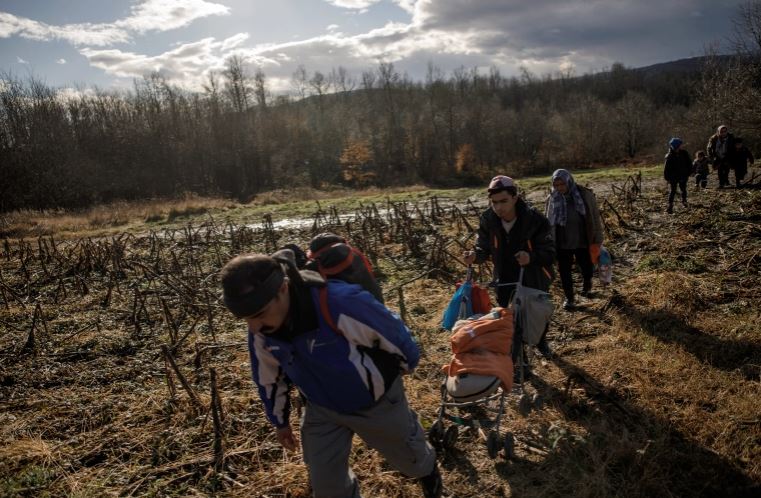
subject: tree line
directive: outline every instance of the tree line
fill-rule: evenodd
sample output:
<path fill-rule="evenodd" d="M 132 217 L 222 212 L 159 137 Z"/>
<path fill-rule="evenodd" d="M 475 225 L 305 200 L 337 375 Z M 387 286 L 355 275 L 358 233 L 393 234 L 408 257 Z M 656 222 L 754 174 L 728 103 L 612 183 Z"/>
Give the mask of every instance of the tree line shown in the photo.
<path fill-rule="evenodd" d="M 480 184 L 498 171 L 516 175 L 549 171 L 557 167 L 576 168 L 643 157 L 662 158 L 669 136 L 682 135 L 691 150 L 700 149 L 718 124 L 726 123 L 755 148 L 761 135 L 757 102 L 761 79 L 758 62 L 761 40 L 752 36 L 761 23 L 757 1 L 749 3 L 739 18 L 734 57 L 708 56 L 695 71 L 644 71 L 615 64 L 608 70 L 578 77 L 566 72 L 539 77 L 525 70 L 517 77 L 505 77 L 494 67 L 487 74 L 463 67 L 447 75 L 430 63 L 424 81 L 414 81 L 385 62 L 354 77 L 340 67 L 326 74 L 300 67 L 292 77 L 293 94 L 273 97 L 263 71 L 250 72 L 242 58 L 229 58 L 224 73 L 209 75 L 202 92 L 189 92 L 169 84 L 157 73 L 135 82 L 132 91 L 120 92 L 97 90 L 66 97 L 33 76 L 22 80 L 5 73 L 0 80 L 0 212 L 18 209 L 78 208 L 119 199 L 170 197 L 187 192 L 246 200 L 256 193 L 276 188 L 341 184 L 357 187 L 422 183 L 441 186 Z"/>

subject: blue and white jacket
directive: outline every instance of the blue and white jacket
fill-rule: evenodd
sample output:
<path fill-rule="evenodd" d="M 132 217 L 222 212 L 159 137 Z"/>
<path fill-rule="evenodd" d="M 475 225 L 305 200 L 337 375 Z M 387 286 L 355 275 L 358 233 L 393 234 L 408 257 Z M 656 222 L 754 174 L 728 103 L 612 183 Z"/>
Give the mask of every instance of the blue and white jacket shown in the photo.
<path fill-rule="evenodd" d="M 339 331 L 333 330 L 320 313 L 319 287 L 309 288 L 319 324 L 316 329 L 297 335 L 289 342 L 270 335 L 248 332 L 248 342 L 253 378 L 258 387 L 268 419 L 278 428 L 288 425 L 290 405 L 289 398 L 289 386 L 294 383 L 309 402 L 343 413 L 352 413 L 371 406 L 385 394 L 386 387 L 382 373 L 365 348 L 378 348 L 397 357 L 402 370 L 411 371 L 418 365 L 420 351 L 402 320 L 361 287 L 338 280 L 328 280 L 327 285 L 328 309 Z"/>

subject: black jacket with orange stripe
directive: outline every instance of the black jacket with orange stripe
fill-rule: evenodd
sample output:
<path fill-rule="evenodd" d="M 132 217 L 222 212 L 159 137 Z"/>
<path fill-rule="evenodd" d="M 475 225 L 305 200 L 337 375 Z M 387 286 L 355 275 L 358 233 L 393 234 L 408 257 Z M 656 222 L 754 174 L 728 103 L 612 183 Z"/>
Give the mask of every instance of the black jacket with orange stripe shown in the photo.
<path fill-rule="evenodd" d="M 500 219 L 491 207 L 483 212 L 479 221 L 478 236 L 475 249 L 477 263 L 481 263 L 491 257 L 494 267 L 494 283 L 501 284 L 517 282 L 520 268 L 515 258 L 515 253 L 525 249 L 530 255 L 530 263 L 525 267 L 523 285 L 527 287 L 548 291 L 554 276 L 553 264 L 555 260 L 556 251 L 552 233 L 552 228 L 546 217 L 519 198 L 516 204 L 517 219 L 509 234 L 505 232 Z M 497 287 L 497 299 L 500 306 L 507 307 L 515 287 L 502 285 Z"/>

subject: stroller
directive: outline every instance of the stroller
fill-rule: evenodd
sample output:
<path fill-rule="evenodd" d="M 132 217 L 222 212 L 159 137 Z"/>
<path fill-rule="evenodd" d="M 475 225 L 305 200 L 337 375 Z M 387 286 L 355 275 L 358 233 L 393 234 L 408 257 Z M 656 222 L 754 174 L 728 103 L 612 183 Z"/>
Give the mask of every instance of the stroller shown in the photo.
<path fill-rule="evenodd" d="M 453 351 L 452 363 L 444 366 L 445 377 L 441 384 L 441 401 L 437 418 L 428 431 L 429 440 L 435 447 L 450 449 L 454 447 L 459 435 L 459 425 L 475 429 L 486 439 L 487 452 L 490 458 L 495 459 L 500 449 L 504 449 L 506 459 L 512 459 L 515 454 L 515 437 L 510 431 L 502 437 L 499 430 L 505 411 L 507 394 L 515 394 L 518 398 L 518 412 L 527 417 L 532 408 L 541 409 L 544 403 L 539 393 L 531 397 L 524 390 L 524 367 L 527 363 L 524 342 L 536 344 L 526 333 L 545 326 L 541 323 L 533 327 L 529 326 L 530 319 L 549 320 L 552 305 L 547 294 L 521 285 L 523 274 L 522 268 L 518 282 L 498 285 L 511 285 L 516 287 L 510 308 L 495 308 L 488 314 L 466 318 L 464 314 L 466 307 L 461 307 L 460 320 L 456 322 L 451 340 Z M 516 362 L 520 366 L 516 385 L 513 389 L 513 370 L 512 349 L 518 347 Z M 549 304 L 549 315 L 544 316 L 537 313 L 536 298 Z M 445 429 L 444 420 L 454 423 Z M 470 280 L 471 274 L 470 268 L 465 279 Z"/>

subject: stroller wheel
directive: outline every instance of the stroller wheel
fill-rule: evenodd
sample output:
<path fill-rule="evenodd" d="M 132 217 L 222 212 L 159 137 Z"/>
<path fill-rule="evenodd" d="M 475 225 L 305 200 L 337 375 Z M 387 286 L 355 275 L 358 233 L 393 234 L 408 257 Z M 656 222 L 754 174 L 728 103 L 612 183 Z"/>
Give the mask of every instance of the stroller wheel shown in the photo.
<path fill-rule="evenodd" d="M 487 437 L 487 443 L 486 441 L 488 455 L 492 459 L 496 458 L 500 448 L 500 437 L 498 432 L 494 431 L 490 431 Z"/>
<path fill-rule="evenodd" d="M 519 398 L 518 405 L 518 409 L 519 413 L 523 416 L 528 416 L 531 410 L 532 404 L 532 400 L 528 395 L 524 393 Z"/>
<path fill-rule="evenodd" d="M 543 409 L 544 405 L 544 400 L 542 396 L 540 394 L 536 393 L 532 398 L 532 402 L 534 409 L 538 411 Z"/>
<path fill-rule="evenodd" d="M 444 437 L 444 431 L 442 421 L 438 420 L 432 424 L 428 431 L 428 437 L 429 441 L 432 445 L 437 447 L 441 445 Z"/>
<path fill-rule="evenodd" d="M 505 437 L 503 445 L 505 452 L 505 458 L 509 459 L 513 459 L 515 456 L 515 442 L 514 435 L 510 432 L 508 432 Z"/>
<path fill-rule="evenodd" d="M 444 433 L 442 444 L 444 448 L 449 449 L 453 449 L 457 441 L 459 435 L 458 430 L 458 426 L 454 425 L 449 426 Z"/>

